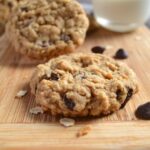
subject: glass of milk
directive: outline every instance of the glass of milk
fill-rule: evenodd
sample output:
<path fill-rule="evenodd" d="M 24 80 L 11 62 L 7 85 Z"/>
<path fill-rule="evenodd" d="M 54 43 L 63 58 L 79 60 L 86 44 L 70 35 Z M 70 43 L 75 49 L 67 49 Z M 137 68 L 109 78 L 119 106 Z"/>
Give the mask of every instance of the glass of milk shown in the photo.
<path fill-rule="evenodd" d="M 137 28 L 147 21 L 150 16 L 150 0 L 92 0 L 92 4 L 93 3 L 95 17 L 98 23 L 102 26 L 110 30 L 120 32 L 124 32 L 131 31 Z"/>

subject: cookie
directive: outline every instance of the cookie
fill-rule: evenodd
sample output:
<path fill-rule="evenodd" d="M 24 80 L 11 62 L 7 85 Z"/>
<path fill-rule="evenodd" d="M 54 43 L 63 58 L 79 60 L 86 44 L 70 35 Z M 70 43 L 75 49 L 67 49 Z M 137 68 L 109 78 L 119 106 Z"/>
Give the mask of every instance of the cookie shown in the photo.
<path fill-rule="evenodd" d="M 138 90 L 137 80 L 134 72 L 128 67 L 124 64 L 118 62 L 110 58 L 100 54 L 89 53 L 85 54 L 81 53 L 74 53 L 76 54 L 65 55 L 54 58 L 45 64 L 39 65 L 34 73 L 30 83 L 31 91 L 35 95 L 36 103 L 47 109 L 52 115 L 61 115 L 74 117 L 79 116 L 96 116 L 107 115 L 116 111 L 125 106 L 127 102 Z"/>
<path fill-rule="evenodd" d="M 62 54 L 71 52 L 77 47 L 83 43 L 84 41 L 89 24 L 89 22 L 85 12 L 82 7 L 77 1 L 73 0 L 31 0 L 27 0 L 19 6 L 14 17 L 10 21 L 7 26 L 7 32 L 16 50 L 21 53 L 29 56 L 34 58 L 41 59 L 50 58 Z"/>
<path fill-rule="evenodd" d="M 14 10 L 21 1 L 24 1 L 22 0 L 0 0 L 0 36 L 3 32 L 4 34 L 5 26 L 5 25 L 9 19 L 12 14 Z"/>

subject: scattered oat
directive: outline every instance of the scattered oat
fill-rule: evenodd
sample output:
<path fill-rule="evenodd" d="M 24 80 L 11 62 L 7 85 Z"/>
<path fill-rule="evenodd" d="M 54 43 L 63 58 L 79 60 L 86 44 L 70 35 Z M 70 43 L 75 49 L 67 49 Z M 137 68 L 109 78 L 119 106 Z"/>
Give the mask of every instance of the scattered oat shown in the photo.
<path fill-rule="evenodd" d="M 16 97 L 19 98 L 20 98 L 26 95 L 27 94 L 27 90 L 21 90 L 17 93 Z"/>
<path fill-rule="evenodd" d="M 61 118 L 59 122 L 60 122 L 60 124 L 66 127 L 70 127 L 75 125 L 75 120 L 74 119 L 66 118 Z"/>
<path fill-rule="evenodd" d="M 142 39 L 142 37 L 141 36 L 137 36 L 136 35 L 135 40 L 139 40 L 138 41 Z"/>
<path fill-rule="evenodd" d="M 106 50 L 112 49 L 115 48 L 111 45 L 107 45 L 105 46 Z"/>
<path fill-rule="evenodd" d="M 33 114 L 37 115 L 38 114 L 43 114 L 44 112 L 43 108 L 39 106 L 37 106 L 35 107 L 30 109 L 30 113 Z"/>
<path fill-rule="evenodd" d="M 80 137 L 88 134 L 92 129 L 93 128 L 89 125 L 86 126 L 81 128 L 77 133 L 77 137 Z"/>

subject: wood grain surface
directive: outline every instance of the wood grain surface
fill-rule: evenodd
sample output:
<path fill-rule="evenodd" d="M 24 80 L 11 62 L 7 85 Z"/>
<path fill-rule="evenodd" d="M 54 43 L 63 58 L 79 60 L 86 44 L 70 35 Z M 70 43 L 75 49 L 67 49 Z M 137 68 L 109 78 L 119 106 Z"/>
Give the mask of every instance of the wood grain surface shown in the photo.
<path fill-rule="evenodd" d="M 10 148 L 14 150 L 19 150 L 17 149 L 25 150 L 29 150 L 33 149 L 40 150 L 109 150 L 146 150 L 150 150 L 150 135 L 148 131 L 149 129 L 150 123 L 140 122 L 123 122 L 125 121 L 119 122 L 102 122 L 96 121 L 98 122 L 93 122 L 92 131 L 86 136 L 78 138 L 77 139 L 76 134 L 83 125 L 81 124 L 75 126 L 71 128 L 65 128 L 55 124 L 16 124 L 15 126 L 11 124 L 0 124 L 0 143 L 3 150 L 10 150 Z"/>
<path fill-rule="evenodd" d="M 29 82 L 36 65 L 42 63 L 35 60 L 32 60 L 15 52 L 14 51 L 12 46 L 5 37 L 5 35 L 1 37 L 0 42 L 0 149 L 15 149 L 42 148 L 46 149 L 51 148 L 51 150 L 64 149 L 78 150 L 105 149 L 133 149 L 140 150 L 144 149 L 146 150 L 150 149 L 150 121 L 141 121 L 137 120 L 134 114 L 136 108 L 140 105 L 150 100 L 150 58 L 150 31 L 145 26 L 134 32 L 124 34 L 114 33 L 100 28 L 88 34 L 85 44 L 76 51 L 89 52 L 94 45 L 108 46 L 113 48 L 106 50 L 106 55 L 112 57 L 118 48 L 125 48 L 129 53 L 129 58 L 122 61 L 129 65 L 136 73 L 138 77 L 140 90 L 138 94 L 134 96 L 125 108 L 112 115 L 102 118 L 76 119 L 78 124 L 74 127 L 68 129 L 61 127 L 57 121 L 60 118 L 54 118 L 47 114 L 42 115 L 33 115 L 29 113 L 30 109 L 35 106 L 34 97 L 30 93 Z M 87 136 L 77 139 L 75 135 L 78 129 L 86 124 L 90 124 L 94 127 Z M 29 91 L 25 97 L 19 99 L 15 97 L 18 92 L 23 89 Z"/>

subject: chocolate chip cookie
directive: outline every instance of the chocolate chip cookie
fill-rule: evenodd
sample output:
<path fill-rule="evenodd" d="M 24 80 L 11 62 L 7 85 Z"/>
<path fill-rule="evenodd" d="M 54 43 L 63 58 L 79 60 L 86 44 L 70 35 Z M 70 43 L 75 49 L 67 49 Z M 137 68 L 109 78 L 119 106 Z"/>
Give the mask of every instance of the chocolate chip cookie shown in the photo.
<path fill-rule="evenodd" d="M 124 64 L 117 62 L 110 58 L 100 54 L 89 53 L 85 54 L 81 53 L 74 53 L 76 54 L 65 55 L 54 58 L 45 64 L 42 64 L 38 66 L 31 80 L 30 86 L 33 94 L 35 95 L 37 104 L 38 104 L 50 111 L 52 115 L 61 115 L 74 117 L 77 116 L 95 116 L 106 115 L 116 111 L 124 107 L 127 102 L 138 90 L 137 80 L 134 72 L 128 67 Z"/>
<path fill-rule="evenodd" d="M 34 58 L 41 59 L 49 58 L 73 51 L 77 46 L 81 45 L 84 41 L 89 24 L 89 22 L 85 12 L 81 5 L 77 1 L 73 0 L 31 0 L 26 0 L 24 3 L 20 4 L 15 14 L 10 21 L 7 26 L 7 30 L 8 36 L 11 40 L 16 50 L 21 53 L 29 56 Z"/>

